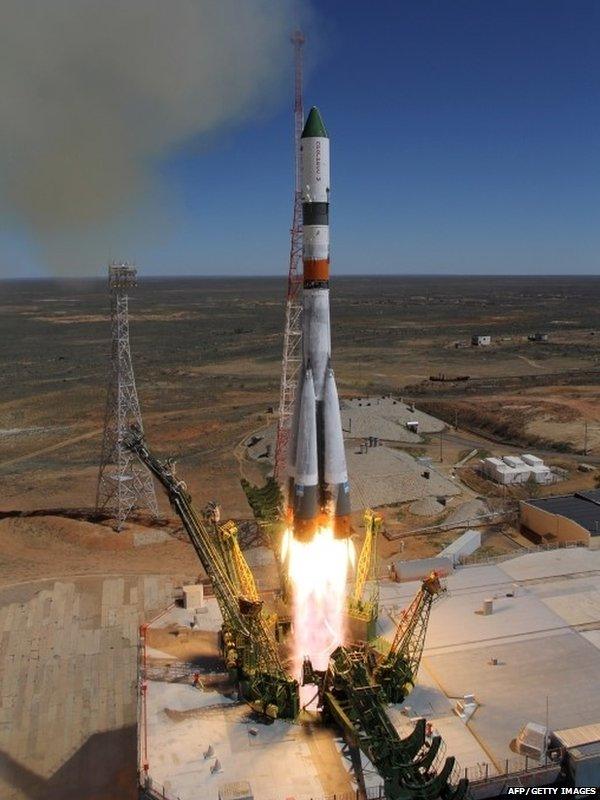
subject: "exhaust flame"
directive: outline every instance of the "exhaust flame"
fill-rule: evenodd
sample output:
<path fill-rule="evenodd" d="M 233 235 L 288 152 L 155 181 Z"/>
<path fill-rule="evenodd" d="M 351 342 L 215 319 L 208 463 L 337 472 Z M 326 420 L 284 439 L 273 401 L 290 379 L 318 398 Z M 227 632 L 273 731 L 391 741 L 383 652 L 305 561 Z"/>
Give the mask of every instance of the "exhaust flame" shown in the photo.
<path fill-rule="evenodd" d="M 289 548 L 289 544 L 291 536 L 291 532 L 288 528 L 284 533 L 282 540 L 281 549 L 281 561 L 285 562 L 288 554 Z"/>
<path fill-rule="evenodd" d="M 356 551 L 354 542 L 350 539 L 347 539 L 348 545 L 348 554 L 350 564 L 354 570 L 356 564 Z"/>
<path fill-rule="evenodd" d="M 303 658 L 308 656 L 315 670 L 326 670 L 331 652 L 344 641 L 344 615 L 346 584 L 352 549 L 347 540 L 336 539 L 331 528 L 320 528 L 310 542 L 301 542 L 289 535 L 284 541 L 289 557 L 288 571 L 293 590 L 294 654 L 295 673 L 300 674 Z"/>

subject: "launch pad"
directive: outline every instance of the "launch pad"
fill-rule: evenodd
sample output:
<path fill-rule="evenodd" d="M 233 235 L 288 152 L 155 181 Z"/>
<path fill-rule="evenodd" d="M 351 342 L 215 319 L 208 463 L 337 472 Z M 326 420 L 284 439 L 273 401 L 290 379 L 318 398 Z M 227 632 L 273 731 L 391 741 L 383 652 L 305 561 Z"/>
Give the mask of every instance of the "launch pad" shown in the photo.
<path fill-rule="evenodd" d="M 545 724 L 547 697 L 549 725 L 552 731 L 599 721 L 600 702 L 595 688 L 600 663 L 600 640 L 596 634 L 600 614 L 595 583 L 600 567 L 600 553 L 576 548 L 517 556 L 499 564 L 464 567 L 448 577 L 448 595 L 434 606 L 417 685 L 404 702 L 387 706 L 387 714 L 402 738 L 413 731 L 418 718 L 426 716 L 470 781 L 472 796 L 484 798 L 501 778 L 504 785 L 549 786 L 559 772 L 558 763 L 541 763 L 515 753 L 513 741 L 521 727 L 529 721 Z M 284 720 L 268 721 L 234 698 L 222 664 L 217 668 L 217 630 L 220 620 L 215 598 L 206 598 L 207 611 L 198 615 L 200 629 L 190 630 L 193 613 L 173 606 L 148 627 L 146 650 L 147 667 L 146 718 L 140 721 L 140 770 L 146 758 L 151 783 L 158 796 L 186 800 L 219 800 L 219 788 L 236 783 L 248 783 L 254 800 L 315 800 L 358 790 L 350 754 L 337 728 Z M 382 612 L 377 632 L 389 641 L 398 611 L 408 604 L 419 584 L 384 582 L 381 587 Z M 212 654 L 205 649 L 202 657 L 176 657 L 176 646 L 163 652 L 153 644 L 188 635 L 181 652 L 212 635 Z M 456 698 L 472 692 L 478 707 L 467 726 L 455 713 Z M 382 781 L 364 755 L 361 759 L 368 798 L 376 797 Z M 491 592 L 497 595 L 490 617 L 475 613 Z M 203 688 L 193 686 L 195 672 L 199 672 Z M 217 760 L 220 769 L 210 772 Z"/>
<path fill-rule="evenodd" d="M 391 643 L 375 639 L 378 610 L 378 590 L 365 594 L 367 578 L 378 585 L 376 545 L 382 519 L 367 508 L 365 512 L 365 539 L 358 561 L 353 593 L 348 596 L 349 569 L 357 559 L 351 536 L 351 496 L 339 399 L 332 363 L 329 300 L 329 137 L 317 107 L 311 108 L 300 138 L 301 188 L 303 230 L 302 355 L 292 414 L 285 438 L 285 470 L 280 474 L 282 448 L 278 440 L 275 477 L 262 488 L 243 485 L 258 520 L 269 518 L 270 539 L 280 565 L 280 593 L 290 608 L 283 626 L 276 610 L 265 602 L 240 547 L 234 522 L 221 523 L 219 507 L 213 502 L 201 513 L 195 508 L 185 482 L 176 476 L 172 459 L 160 460 L 149 450 L 139 423 L 121 441 L 129 455 L 134 453 L 162 485 L 180 519 L 213 588 L 221 617 L 218 646 L 232 690 L 224 692 L 232 700 L 246 703 L 260 721 L 298 723 L 308 712 L 310 722 L 336 726 L 347 746 L 361 798 L 367 797 L 363 757 L 380 778 L 386 800 L 464 800 L 469 782 L 458 774 L 454 756 L 446 756 L 443 739 L 429 731 L 425 718 L 418 719 L 407 735 L 401 737 L 386 711 L 386 704 L 402 702 L 415 685 L 432 604 L 445 591 L 435 571 L 427 576 L 398 621 Z M 142 714 L 146 749 L 148 722 L 148 673 L 145 661 L 142 670 Z M 362 625 L 363 640 L 345 641 L 344 616 Z M 234 792 L 253 800 L 251 791 L 237 783 L 219 789 L 219 800 L 224 800 Z M 144 749 L 141 772 L 144 784 L 151 783 L 148 758 Z M 198 670 L 192 679 L 195 690 L 207 689 Z M 214 777 L 223 767 L 216 756 L 209 771 Z M 213 744 L 202 753 L 205 760 L 214 758 Z M 269 495 L 273 501 L 270 511 L 263 506 Z M 203 714 L 201 706 L 182 711 Z M 190 624 L 193 629 L 202 622 L 194 617 Z M 167 716 L 173 716 L 178 709 L 167 709 Z"/>
<path fill-rule="evenodd" d="M 149 450 L 139 429 L 133 428 L 123 445 L 137 455 L 164 487 L 211 582 L 219 614 L 213 608 L 211 628 L 202 631 L 202 618 L 196 613 L 189 623 L 192 634 L 176 625 L 173 634 L 187 645 L 190 635 L 206 644 L 206 635 L 220 619 L 217 643 L 226 676 L 210 674 L 203 677 L 198 664 L 194 668 L 191 686 L 200 691 L 216 685 L 225 697 L 245 704 L 255 713 L 257 723 L 270 724 L 285 720 L 291 724 L 305 721 L 307 711 L 309 724 L 335 724 L 349 749 L 358 786 L 364 797 L 366 792 L 363 758 L 370 764 L 367 772 L 380 776 L 386 800 L 435 800 L 442 795 L 447 800 L 463 800 L 469 782 L 458 774 L 454 756 L 446 756 L 442 737 L 429 733 L 425 718 L 419 718 L 411 731 L 402 738 L 386 712 L 387 702 L 402 702 L 415 684 L 433 601 L 445 591 L 435 571 L 425 578 L 412 601 L 399 617 L 391 643 L 383 641 L 344 642 L 340 637 L 331 647 L 328 636 L 323 642 L 326 649 L 312 651 L 302 644 L 302 684 L 313 698 L 301 693 L 297 675 L 299 666 L 289 645 L 298 645 L 298 618 L 308 609 L 293 595 L 294 631 L 291 637 L 259 591 L 237 540 L 237 528 L 232 521 L 221 524 L 219 507 L 211 503 L 201 515 L 194 507 L 185 483 L 176 476 L 172 460 L 159 461 Z M 381 518 L 370 511 L 365 512 L 366 536 L 357 565 L 354 593 L 347 601 L 345 577 L 340 601 L 349 603 L 350 615 L 366 611 L 373 627 L 377 616 L 377 592 L 365 596 L 365 581 L 372 573 Z M 141 699 L 141 732 L 140 781 L 149 792 L 152 788 L 148 749 L 148 689 L 152 677 L 147 658 L 147 626 L 142 626 Z M 178 681 L 189 682 L 190 667 L 175 670 Z M 216 756 L 209 774 L 219 774 L 221 763 Z M 324 565 L 309 562 L 305 565 L 317 575 Z M 332 557 L 337 557 L 339 545 L 346 554 L 347 541 L 338 541 Z M 318 613 L 318 605 L 313 605 L 305 629 L 314 624 L 313 609 Z M 202 755 L 207 759 L 214 757 L 214 748 L 210 744 Z M 178 709 L 166 709 L 167 716 L 172 716 Z M 283 597 L 286 593 L 285 583 L 279 587 Z M 344 636 L 341 628 L 333 635 Z M 289 535 L 289 530 L 283 534 L 283 543 Z M 326 628 L 316 631 L 321 637 Z"/>
<path fill-rule="evenodd" d="M 206 599 L 207 612 L 201 615 L 202 631 L 189 632 L 194 613 L 178 608 L 168 610 L 147 628 L 145 653 L 149 678 L 146 684 L 146 707 L 140 723 L 140 756 L 147 759 L 150 784 L 160 797 L 164 791 L 167 798 L 218 800 L 224 787 L 234 784 L 249 784 L 253 798 L 316 798 L 335 793 L 350 792 L 354 789 L 349 773 L 351 761 L 344 753 L 345 745 L 335 728 L 310 723 L 300 724 L 284 719 L 269 720 L 253 711 L 248 704 L 237 699 L 236 687 L 230 680 L 219 656 L 217 627 L 219 614 L 215 598 Z M 173 639 L 188 635 L 188 654 L 196 648 L 204 650 L 203 655 L 177 659 L 172 654 L 159 650 L 151 644 L 164 639 L 165 634 Z M 206 651 L 205 627 L 212 628 L 212 649 Z M 199 674 L 202 688 L 196 688 L 193 683 L 195 674 Z"/>

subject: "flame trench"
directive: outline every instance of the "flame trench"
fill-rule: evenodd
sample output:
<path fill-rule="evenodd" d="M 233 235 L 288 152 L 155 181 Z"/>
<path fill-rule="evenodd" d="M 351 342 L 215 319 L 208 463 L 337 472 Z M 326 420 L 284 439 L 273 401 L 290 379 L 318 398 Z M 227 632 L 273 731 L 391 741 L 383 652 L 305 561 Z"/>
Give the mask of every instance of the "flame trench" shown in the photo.
<path fill-rule="evenodd" d="M 310 542 L 301 542 L 294 538 L 290 530 L 284 536 L 282 555 L 288 562 L 288 572 L 293 594 L 293 619 L 294 641 L 293 659 L 295 675 L 300 676 L 303 659 L 309 657 L 313 667 L 318 670 L 326 670 L 331 652 L 344 641 L 346 585 L 349 565 L 353 563 L 354 551 L 352 542 L 347 539 L 335 539 L 331 527 L 321 527 Z"/>

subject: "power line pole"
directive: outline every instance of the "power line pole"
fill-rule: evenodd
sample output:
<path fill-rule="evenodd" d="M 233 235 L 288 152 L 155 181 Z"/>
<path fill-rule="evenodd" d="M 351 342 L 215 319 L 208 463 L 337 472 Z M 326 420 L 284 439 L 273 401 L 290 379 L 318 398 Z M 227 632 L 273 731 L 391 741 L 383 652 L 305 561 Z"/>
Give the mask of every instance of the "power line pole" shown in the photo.
<path fill-rule="evenodd" d="M 96 511 L 112 514 L 116 522 L 116 529 L 120 531 L 133 508 L 147 508 L 156 517 L 159 513 L 151 474 L 139 461 L 135 454 L 123 446 L 123 439 L 132 425 L 143 431 L 141 415 L 132 364 L 129 340 L 128 290 L 136 286 L 136 268 L 130 264 L 112 262 L 108 269 L 111 304 L 111 358 L 101 458 L 97 484 Z"/>
<path fill-rule="evenodd" d="M 302 50 L 305 40 L 301 30 L 295 30 L 290 38 L 294 48 L 295 81 L 294 102 L 294 173 L 295 177 L 294 200 L 286 305 L 281 381 L 274 475 L 280 485 L 284 482 L 287 469 L 287 456 L 295 395 L 302 356 L 301 350 L 302 336 L 301 322 L 302 248 L 303 240 L 300 145 L 304 118 L 302 92 Z"/>

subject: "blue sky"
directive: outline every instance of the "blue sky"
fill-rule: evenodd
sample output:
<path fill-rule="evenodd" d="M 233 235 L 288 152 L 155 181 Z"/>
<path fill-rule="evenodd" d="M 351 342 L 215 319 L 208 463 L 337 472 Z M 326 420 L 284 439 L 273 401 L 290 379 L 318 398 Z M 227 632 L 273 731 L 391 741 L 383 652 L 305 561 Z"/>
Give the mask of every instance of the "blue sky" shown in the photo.
<path fill-rule="evenodd" d="M 307 31 L 305 106 L 318 105 L 330 132 L 332 153 L 332 271 L 338 274 L 388 273 L 493 274 L 596 273 L 600 246 L 600 3 L 575 0 L 439 0 L 391 1 L 319 0 Z M 165 228 L 158 236 L 138 225 L 131 253 L 145 274 L 198 274 L 209 275 L 286 274 L 292 194 L 292 73 L 286 87 L 260 116 L 219 132 L 206 141 L 190 141 L 156 165 L 165 194 Z M 3 253 L 18 258 L 26 275 L 43 274 L 43 257 L 17 223 L 0 236 Z"/>

